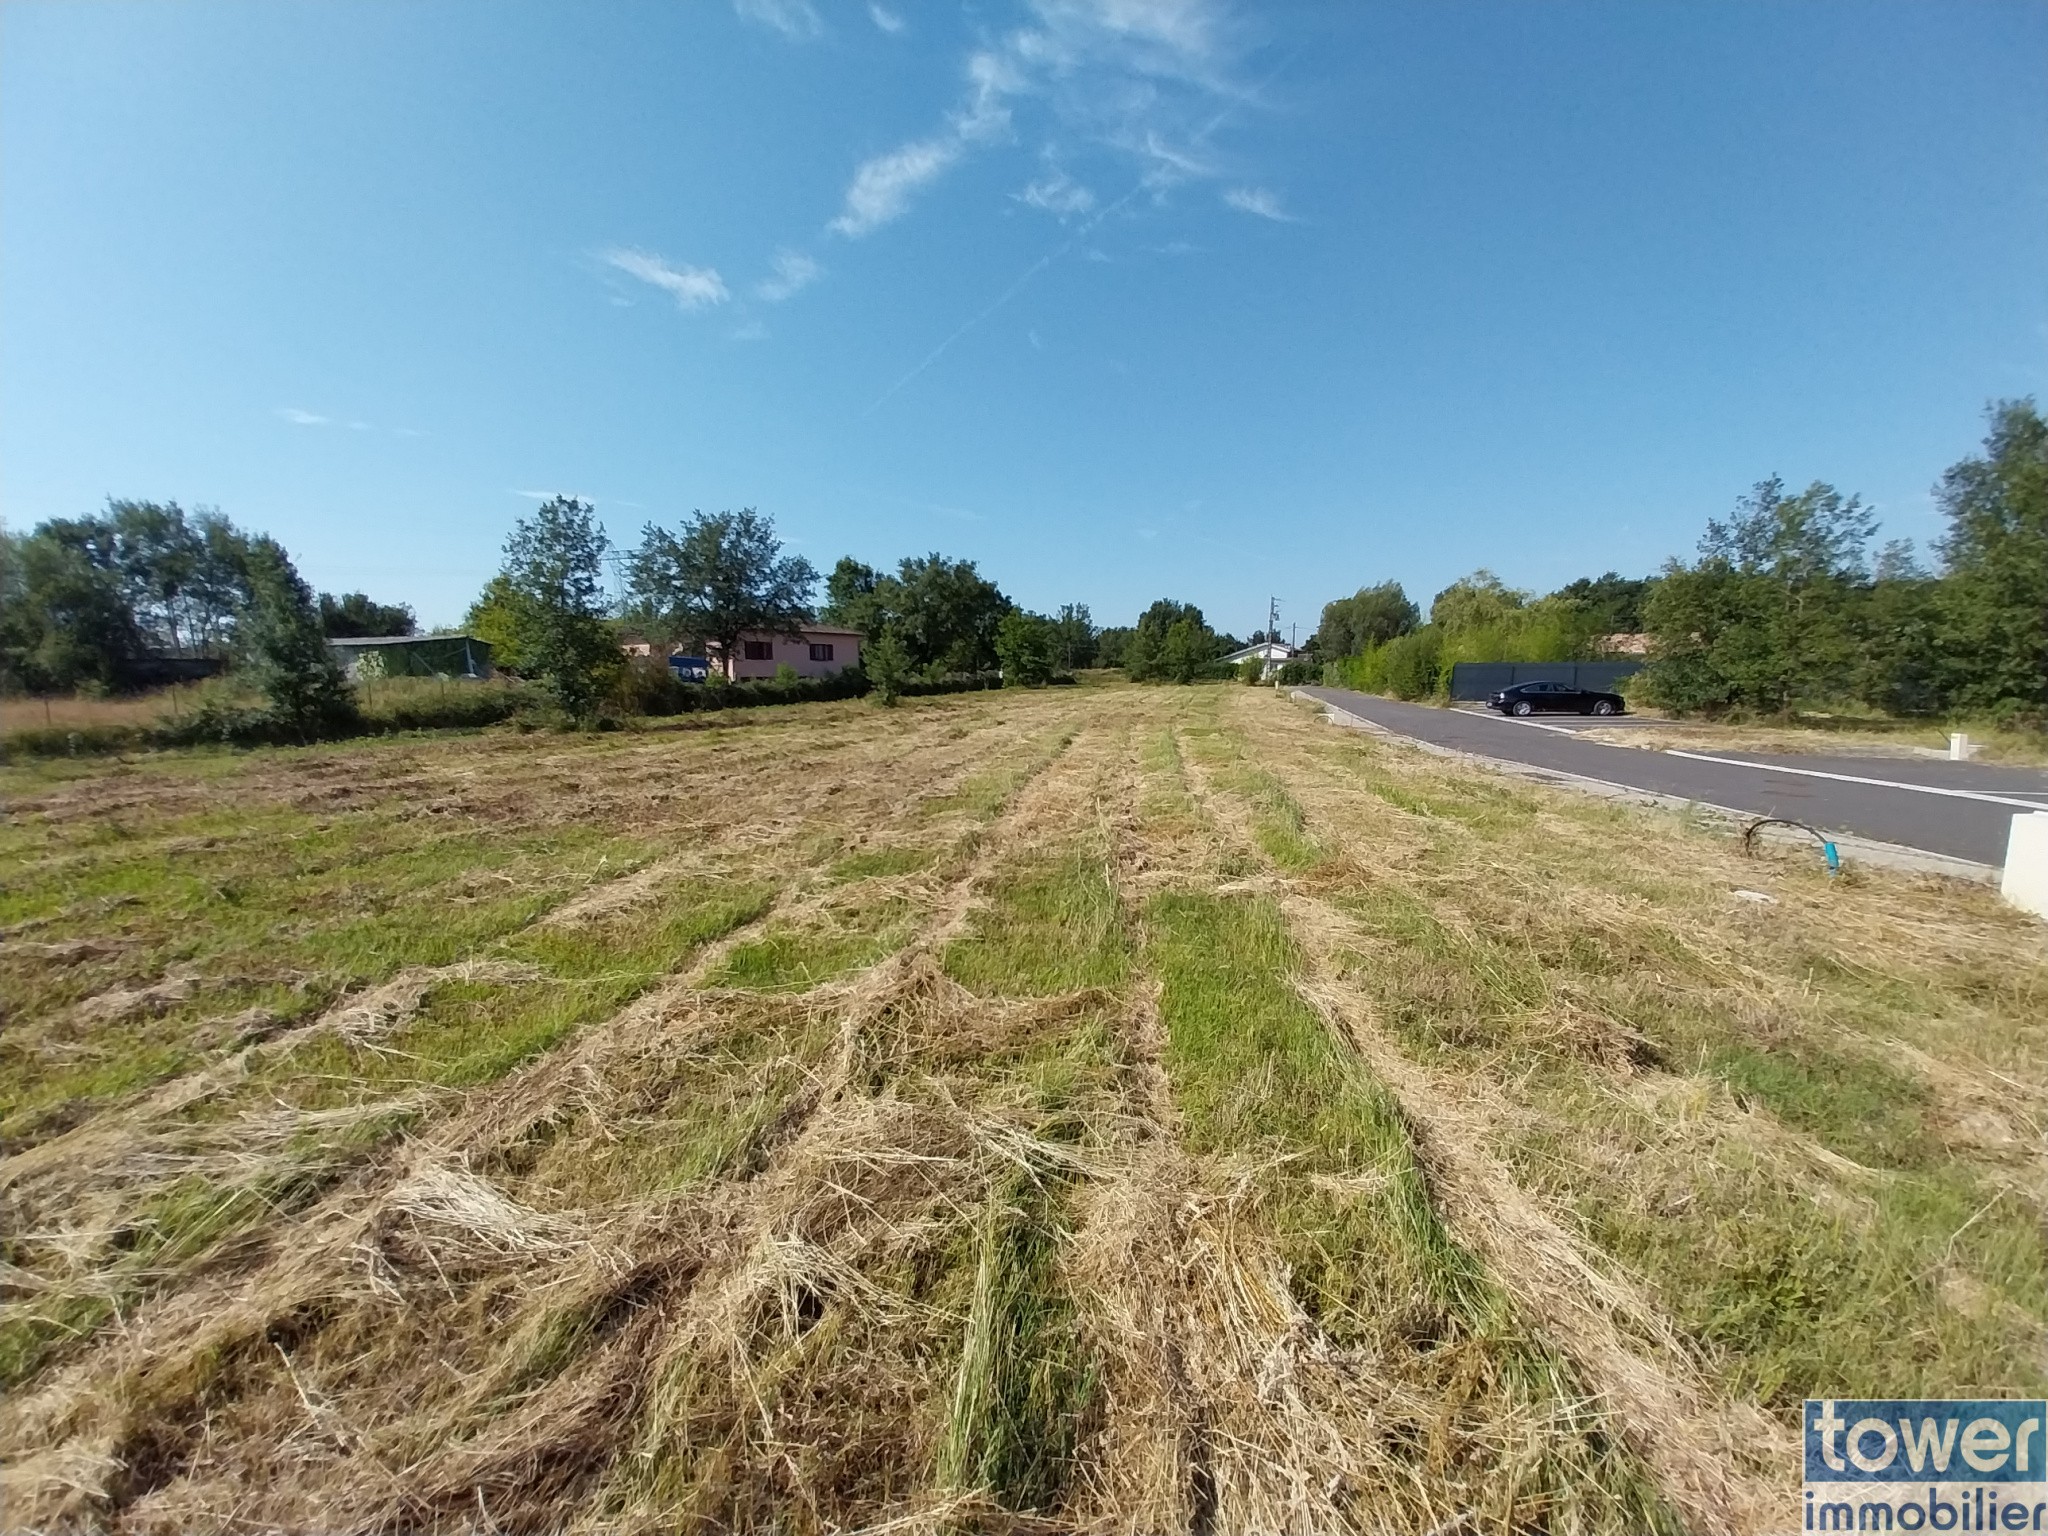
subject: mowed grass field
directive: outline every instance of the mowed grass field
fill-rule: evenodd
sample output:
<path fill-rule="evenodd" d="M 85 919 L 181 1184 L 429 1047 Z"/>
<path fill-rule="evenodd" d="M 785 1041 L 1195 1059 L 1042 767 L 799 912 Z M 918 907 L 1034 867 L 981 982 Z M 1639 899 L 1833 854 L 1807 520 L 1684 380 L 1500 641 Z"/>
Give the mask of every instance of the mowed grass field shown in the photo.
<path fill-rule="evenodd" d="M 7 1526 L 50 1530 L 1758 1532 L 1795 1526 L 1801 1397 L 2048 1392 L 2048 942 L 1986 891 L 1869 872 L 1834 882 L 1793 854 L 1754 860 L 1686 821 L 1565 796 L 1338 730 L 1266 689 L 1103 686 L 787 709 L 590 739 L 500 734 L 7 769 L 1 849 L 0 1473 Z"/>

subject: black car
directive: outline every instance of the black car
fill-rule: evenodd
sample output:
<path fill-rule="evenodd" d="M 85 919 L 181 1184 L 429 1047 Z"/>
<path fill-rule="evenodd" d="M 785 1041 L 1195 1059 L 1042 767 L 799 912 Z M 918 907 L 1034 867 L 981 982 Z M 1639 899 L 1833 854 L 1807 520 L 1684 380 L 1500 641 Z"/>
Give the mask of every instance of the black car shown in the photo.
<path fill-rule="evenodd" d="M 1605 716 L 1621 714 L 1625 709 L 1624 700 L 1617 694 L 1579 689 L 1570 684 L 1550 681 L 1534 681 L 1514 685 L 1490 695 L 1488 706 L 1505 714 L 1524 716 L 1539 712 L 1570 712 Z"/>

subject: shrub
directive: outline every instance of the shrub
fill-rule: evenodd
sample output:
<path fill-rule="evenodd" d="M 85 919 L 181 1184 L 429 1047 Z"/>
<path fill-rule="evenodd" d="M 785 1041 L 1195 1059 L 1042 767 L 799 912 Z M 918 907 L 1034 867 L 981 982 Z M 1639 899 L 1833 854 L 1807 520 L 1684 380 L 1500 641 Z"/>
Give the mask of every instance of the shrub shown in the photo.
<path fill-rule="evenodd" d="M 1256 686 L 1264 680 L 1265 662 L 1264 657 L 1254 656 L 1245 659 L 1238 667 L 1238 677 L 1241 682 L 1249 686 Z"/>
<path fill-rule="evenodd" d="M 863 659 L 865 672 L 871 678 L 878 701 L 885 707 L 893 707 L 903 690 L 910 671 L 910 658 L 894 626 L 889 626 L 869 645 Z"/>
<path fill-rule="evenodd" d="M 1043 686 L 1051 681 L 1055 670 L 1058 635 L 1051 621 L 1037 615 L 1013 610 L 1004 616 L 997 628 L 995 646 L 1005 684 L 1013 686 Z"/>

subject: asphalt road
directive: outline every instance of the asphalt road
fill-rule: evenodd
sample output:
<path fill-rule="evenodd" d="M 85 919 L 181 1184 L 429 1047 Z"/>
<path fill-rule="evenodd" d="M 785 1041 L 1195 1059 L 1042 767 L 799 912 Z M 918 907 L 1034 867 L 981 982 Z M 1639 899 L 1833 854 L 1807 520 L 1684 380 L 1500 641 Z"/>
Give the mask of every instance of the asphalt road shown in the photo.
<path fill-rule="evenodd" d="M 1443 747 L 1760 816 L 1792 818 L 1829 833 L 1856 836 L 1992 866 L 2003 864 L 2011 817 L 2029 807 L 2048 810 L 2048 771 L 1992 765 L 1864 756 L 1768 755 L 1733 751 L 1703 755 L 1607 745 L 1493 714 L 1414 705 L 1340 689 L 1315 687 L 1299 690 L 1389 730 Z"/>

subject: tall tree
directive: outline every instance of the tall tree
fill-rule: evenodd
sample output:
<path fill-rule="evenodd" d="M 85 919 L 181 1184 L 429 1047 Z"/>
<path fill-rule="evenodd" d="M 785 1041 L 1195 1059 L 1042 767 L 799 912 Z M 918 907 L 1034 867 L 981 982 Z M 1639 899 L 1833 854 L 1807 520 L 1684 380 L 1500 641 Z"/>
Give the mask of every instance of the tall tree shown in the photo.
<path fill-rule="evenodd" d="M 869 640 L 878 640 L 888 618 L 888 604 L 882 588 L 892 580 L 875 569 L 850 556 L 844 556 L 837 562 L 825 581 L 825 600 L 819 616 L 825 622 L 859 630 Z"/>
<path fill-rule="evenodd" d="M 1105 668 L 1128 667 L 1128 650 L 1136 630 L 1130 626 L 1109 626 L 1098 631 L 1095 638 L 1095 664 Z"/>
<path fill-rule="evenodd" d="M 1094 665 L 1097 648 L 1097 634 L 1088 606 L 1084 604 L 1067 604 L 1062 606 L 1052 620 L 1055 633 L 1056 662 L 1061 669 L 1070 671 Z"/>
<path fill-rule="evenodd" d="M 2048 710 L 2048 426 L 2032 399 L 2003 402 L 1992 407 L 1983 452 L 1948 469 L 1935 493 L 1950 526 L 1939 548 L 1947 569 L 1940 601 L 1940 624 L 1955 700 L 1969 707 Z"/>
<path fill-rule="evenodd" d="M 104 515 L 88 521 L 105 530 L 102 541 L 137 626 L 152 650 L 176 654 L 221 650 L 233 639 L 234 626 L 252 598 L 250 563 L 253 541 L 214 509 L 200 509 L 189 516 L 179 504 L 109 498 Z"/>
<path fill-rule="evenodd" d="M 695 512 L 675 535 L 653 523 L 645 527 L 641 544 L 628 561 L 629 609 L 636 620 L 666 639 L 717 642 L 730 675 L 742 634 L 753 630 L 795 637 L 812 618 L 809 599 L 818 579 L 814 568 L 802 556 L 785 555 L 770 520 L 751 508 L 711 515 Z"/>
<path fill-rule="evenodd" d="M 1430 622 L 1449 636 L 1500 626 L 1511 622 L 1511 616 L 1527 604 L 1527 593 L 1508 588 L 1492 570 L 1481 568 L 1468 576 L 1461 578 L 1435 596 L 1430 611 Z"/>
<path fill-rule="evenodd" d="M 353 691 L 327 642 L 311 592 L 279 543 L 261 536 L 250 545 L 248 567 L 251 598 L 237 632 L 247 673 L 267 697 L 272 718 L 303 742 L 342 732 L 355 722 L 357 711 Z"/>
<path fill-rule="evenodd" d="M 1058 633 L 1054 622 L 1044 617 L 1014 609 L 1000 620 L 995 643 L 1005 686 L 1043 686 L 1051 680 L 1058 666 Z"/>
<path fill-rule="evenodd" d="M 1421 615 L 1398 581 L 1390 581 L 1360 589 L 1350 598 L 1339 599 L 1325 606 L 1311 647 L 1326 659 L 1360 654 L 1414 629 Z"/>
<path fill-rule="evenodd" d="M 905 558 L 899 565 L 893 597 L 897 608 L 895 623 L 914 662 L 929 675 L 984 672 L 997 666 L 995 639 L 999 624 L 1014 605 L 992 582 L 981 576 L 972 560 L 953 560 L 935 552 L 922 558 Z"/>
<path fill-rule="evenodd" d="M 364 593 L 356 592 L 337 596 L 322 592 L 319 597 L 319 610 L 324 633 L 331 638 L 412 636 L 417 627 L 416 615 L 409 605 L 376 603 Z"/>
<path fill-rule="evenodd" d="M 1157 680 L 1191 682 L 1228 649 L 1210 627 L 1199 606 L 1163 598 L 1149 605 L 1139 619 L 1122 651 L 1125 673 L 1134 681 Z"/>
<path fill-rule="evenodd" d="M 996 637 L 999 624 L 1014 604 L 970 562 L 934 554 L 903 559 L 894 574 L 883 573 L 851 557 L 841 558 L 826 582 L 825 619 L 860 629 L 872 647 L 886 631 L 896 635 L 911 669 L 929 676 L 987 671 L 997 666 Z"/>
<path fill-rule="evenodd" d="M 607 624 L 602 564 L 610 544 L 590 504 L 575 498 L 557 497 L 542 504 L 531 518 L 519 520 L 505 547 L 503 575 L 523 626 L 522 649 L 529 668 L 543 680 L 568 719 L 583 724 L 596 716 L 605 688 L 623 661 Z"/>
<path fill-rule="evenodd" d="M 894 629 L 885 628 L 872 638 L 863 655 L 863 667 L 873 687 L 877 700 L 886 707 L 895 707 L 911 671 L 910 659 Z"/>
<path fill-rule="evenodd" d="M 1776 477 L 1758 484 L 1726 522 L 1710 521 L 1694 566 L 1671 561 L 1647 601 L 1645 615 L 1654 653 L 1644 679 L 1656 700 L 1680 708 L 1709 708 L 1736 704 L 1773 713 L 1785 713 L 1797 699 L 1839 697 L 1852 689 L 1859 655 L 1858 609 L 1869 578 L 1865 552 L 1877 525 L 1861 501 L 1819 481 L 1791 496 Z"/>
<path fill-rule="evenodd" d="M 4 535 L 4 571 L 0 571 L 0 663 L 8 686 L 47 692 L 85 688 L 109 690 L 130 686 L 145 650 L 145 639 L 135 623 L 110 556 L 110 549 L 91 523 L 53 521 L 24 536 Z"/>
<path fill-rule="evenodd" d="M 1652 578 L 1627 579 L 1616 572 L 1610 571 L 1596 578 L 1578 578 L 1559 589 L 1555 595 L 1587 614 L 1601 634 L 1638 634 L 1642 627 L 1642 606 Z"/>

